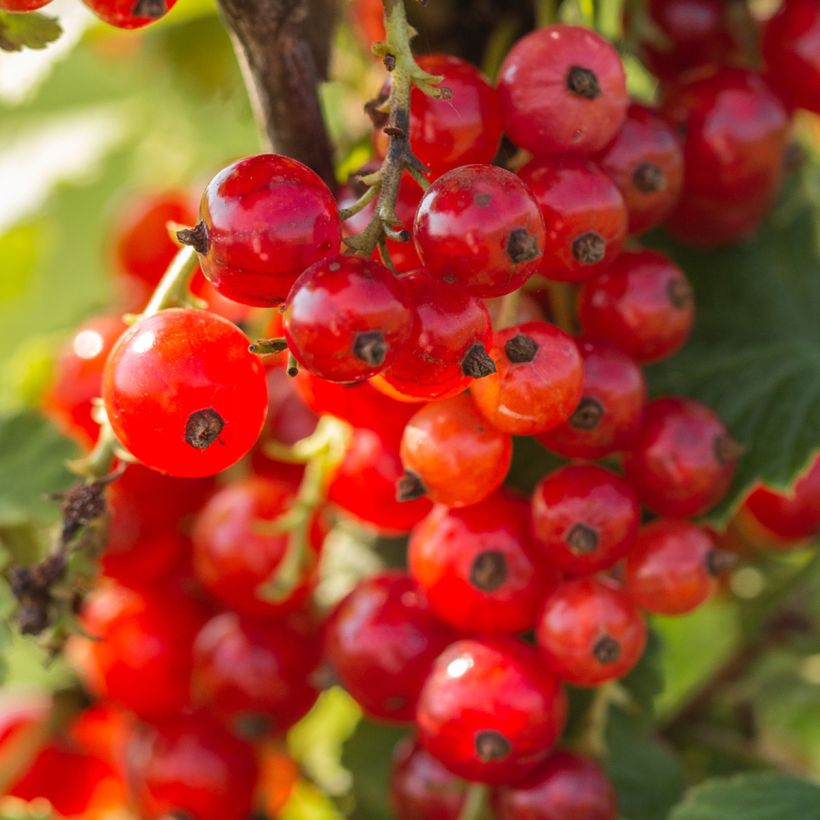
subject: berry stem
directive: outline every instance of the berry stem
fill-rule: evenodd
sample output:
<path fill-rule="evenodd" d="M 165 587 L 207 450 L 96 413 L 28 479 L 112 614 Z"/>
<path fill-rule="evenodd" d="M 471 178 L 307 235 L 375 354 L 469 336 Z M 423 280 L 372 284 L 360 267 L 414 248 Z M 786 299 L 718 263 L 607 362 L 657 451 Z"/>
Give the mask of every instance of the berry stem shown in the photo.
<path fill-rule="evenodd" d="M 489 794 L 489 790 L 486 785 L 479 783 L 470 783 L 465 792 L 465 798 L 460 812 L 458 816 L 458 820 L 479 820 L 483 816 Z"/>
<path fill-rule="evenodd" d="M 571 284 L 564 282 L 551 281 L 548 283 L 549 291 L 551 312 L 554 323 L 570 335 L 575 333 L 575 307 L 576 297 L 575 290 Z"/>
<path fill-rule="evenodd" d="M 606 734 L 610 707 L 615 704 L 627 708 L 630 704 L 630 698 L 626 691 L 615 681 L 610 681 L 597 687 L 585 717 L 583 733 L 578 744 L 581 749 L 593 757 L 601 759 L 607 756 Z"/>
<path fill-rule="evenodd" d="M 498 330 L 511 326 L 515 324 L 521 297 L 521 290 L 519 289 L 505 295 L 502 300 L 495 324 L 495 329 Z"/>

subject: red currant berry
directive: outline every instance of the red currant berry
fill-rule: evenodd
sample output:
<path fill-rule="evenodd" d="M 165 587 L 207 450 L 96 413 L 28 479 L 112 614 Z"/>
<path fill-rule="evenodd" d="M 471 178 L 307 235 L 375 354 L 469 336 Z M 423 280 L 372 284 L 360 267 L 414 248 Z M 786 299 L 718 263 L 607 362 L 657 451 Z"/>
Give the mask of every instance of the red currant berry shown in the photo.
<path fill-rule="evenodd" d="M 414 233 L 417 249 L 429 273 L 448 284 L 459 285 L 479 297 L 499 296 L 517 289 L 540 267 L 544 250 L 544 224 L 533 196 L 523 183 L 511 172 L 491 165 L 470 165 L 458 168 L 439 178 L 426 192 L 416 213 Z"/>
<path fill-rule="evenodd" d="M 416 60 L 423 71 L 443 77 L 439 86 L 448 90 L 445 98 L 437 99 L 416 88 L 411 91 L 409 140 L 414 154 L 429 170 L 432 179 L 454 168 L 473 163 L 491 163 L 501 143 L 502 128 L 497 93 L 479 70 L 469 63 L 457 57 L 444 54 L 427 54 Z M 384 156 L 387 149 L 387 137 L 382 130 L 374 134 L 375 147 L 380 156 Z M 382 93 L 389 93 L 389 85 Z"/>
<path fill-rule="evenodd" d="M 355 518 L 385 535 L 400 535 L 408 533 L 431 509 L 431 503 L 426 497 L 402 502 L 396 500 L 396 484 L 402 477 L 403 469 L 399 451 L 399 437 L 364 428 L 354 429 L 348 449 L 328 488 L 327 499 Z"/>
<path fill-rule="evenodd" d="M 91 417 L 94 406 L 93 400 L 101 395 L 103 370 L 108 356 L 116 341 L 126 331 L 126 326 L 119 316 L 98 316 L 84 323 L 61 350 L 55 363 L 51 382 L 43 397 L 42 408 L 45 414 L 65 433 L 87 448 L 93 445 L 99 435 L 99 424 Z"/>
<path fill-rule="evenodd" d="M 265 531 L 265 521 L 269 524 L 288 511 L 293 503 L 295 495 L 292 485 L 285 481 L 266 478 L 249 477 L 226 486 L 214 494 L 196 518 L 193 534 L 193 566 L 196 576 L 210 595 L 237 612 L 249 615 L 268 615 L 292 610 L 302 605 L 309 595 L 315 580 L 312 566 L 303 568 L 303 576 L 287 598 L 279 601 L 265 600 L 264 587 L 275 575 L 290 545 L 292 535 L 288 532 L 276 533 Z M 314 520 L 309 528 L 309 548 L 318 555 L 324 534 L 318 521 Z"/>
<path fill-rule="evenodd" d="M 820 531 L 820 455 L 814 459 L 808 471 L 798 479 L 791 492 L 777 491 L 764 486 L 758 486 L 747 497 L 740 512 L 743 516 L 752 520 L 758 530 L 763 530 L 760 534 L 764 543 L 778 543 L 793 544 L 811 537 Z"/>
<path fill-rule="evenodd" d="M 184 477 L 207 476 L 225 469 L 247 454 L 259 436 L 267 410 L 267 393 L 263 368 L 258 358 L 248 351 L 248 340 L 236 326 L 214 314 L 194 309 L 170 309 L 138 320 L 117 342 L 106 363 L 103 379 L 103 395 L 107 416 L 120 443 L 142 463 L 161 472 Z"/>
<path fill-rule="evenodd" d="M 113 26 L 124 29 L 135 29 L 149 25 L 165 15 L 175 4 L 177 0 L 132 0 L 82 0 L 85 4 L 103 21 Z"/>
<path fill-rule="evenodd" d="M 512 444 L 509 436 L 488 424 L 479 412 L 469 395 L 462 395 L 426 405 L 413 416 L 405 428 L 401 443 L 401 458 L 405 471 L 397 486 L 397 497 L 402 501 L 411 500 L 425 495 L 434 502 L 453 507 L 469 506 L 485 499 L 501 485 L 509 469 L 512 455 Z"/>
<path fill-rule="evenodd" d="M 505 783 L 518 779 L 534 769 L 557 740 L 563 728 L 566 710 L 566 700 L 560 684 L 546 669 L 535 651 L 512 637 L 477 640 L 461 640 L 448 647 L 437 659 L 420 695 L 417 716 L 420 741 L 428 751 L 454 773 L 465 779 L 492 784 Z"/>
<path fill-rule="evenodd" d="M 640 428 L 647 392 L 646 384 L 641 368 L 630 358 L 608 343 L 589 339 L 578 339 L 577 345 L 583 361 L 583 380 L 582 397 L 568 420 L 540 435 L 538 439 L 545 447 L 566 458 L 596 459 L 628 448 L 634 443 Z"/>
<path fill-rule="evenodd" d="M 498 788 L 494 793 L 492 803 L 498 820 L 578 820 L 617 820 L 618 810 L 616 793 L 602 768 L 594 761 L 571 752 L 561 750 L 554 753 L 534 772 L 522 781 Z"/>
<path fill-rule="evenodd" d="M 94 695 L 124 706 L 142 717 L 153 719 L 172 715 L 189 705 L 189 682 L 193 663 L 191 649 L 195 637 L 207 618 L 207 609 L 197 601 L 180 593 L 177 585 L 165 584 L 139 590 L 114 585 L 98 589 L 86 602 L 82 616 L 83 631 L 97 640 L 91 640 L 84 635 L 72 638 L 71 655 L 86 685 Z"/>
<path fill-rule="evenodd" d="M 592 278 L 608 267 L 619 253 L 626 234 L 628 217 L 623 197 L 613 181 L 596 165 L 587 160 L 569 158 L 533 160 L 518 172 L 534 195 L 542 214 L 546 228 L 546 245 L 539 272 L 551 279 L 565 281 L 580 281 Z"/>
<path fill-rule="evenodd" d="M 607 340 L 639 362 L 654 361 L 667 357 L 680 348 L 689 336 L 694 320 L 694 299 L 691 287 L 685 275 L 670 259 L 654 251 L 639 250 L 624 252 L 607 272 L 581 287 L 577 312 L 586 335 Z"/>
<path fill-rule="evenodd" d="M 613 181 L 623 196 L 629 219 L 628 232 L 634 236 L 662 223 L 675 207 L 681 194 L 684 170 L 682 149 L 678 138 L 668 123 L 653 110 L 633 103 L 629 109 L 622 129 L 598 159 L 601 168 Z"/>
<path fill-rule="evenodd" d="M 258 777 L 256 757 L 252 747 L 235 737 L 206 713 L 196 712 L 153 726 L 143 726 L 132 738 L 127 748 L 128 780 L 140 817 L 149 820 L 171 817 L 189 817 L 198 820 L 245 820 L 251 813 L 253 793 Z"/>
<path fill-rule="evenodd" d="M 538 156 L 557 154 L 589 155 L 603 148 L 615 135 L 623 122 L 628 103 L 624 71 L 619 55 L 612 45 L 594 32 L 578 26 L 557 24 L 538 29 L 518 41 L 509 52 L 500 69 L 498 87 L 504 130 L 517 145 Z"/>
<path fill-rule="evenodd" d="M 53 0 L 0 0 L 0 10 L 18 13 L 30 12 L 41 8 L 49 4 Z"/>
<path fill-rule="evenodd" d="M 762 52 L 767 65 L 768 75 L 776 89 L 791 106 L 804 108 L 820 114 L 820 7 L 815 0 L 785 0 L 775 15 L 769 19 L 763 31 Z"/>
<path fill-rule="evenodd" d="M 453 774 L 423 748 L 417 741 L 406 738 L 397 745 L 394 754 L 390 783 L 391 801 L 397 820 L 458 820 L 463 806 L 467 784 Z"/>
<path fill-rule="evenodd" d="M 253 737 L 263 734 L 284 732 L 304 716 L 315 703 L 318 693 L 309 680 L 319 662 L 319 650 L 314 629 L 307 619 L 278 620 L 273 628 L 270 620 L 254 620 L 229 611 L 215 616 L 202 628 L 194 644 L 194 666 L 192 688 L 195 701 L 230 725 L 236 733 Z"/>
<path fill-rule="evenodd" d="M 624 29 L 635 36 L 638 55 L 650 71 L 661 79 L 672 80 L 691 68 L 726 63 L 742 55 L 729 26 L 729 7 L 721 0 L 650 0 L 640 6 L 637 14 L 645 14 L 648 20 L 633 19 L 629 3 L 624 5 Z M 660 43 L 644 34 L 649 25 L 656 30 Z"/>
<path fill-rule="evenodd" d="M 588 577 L 565 581 L 545 600 L 536 629 L 536 637 L 539 648 L 550 670 L 560 678 L 579 686 L 591 686 L 622 677 L 630 671 L 642 655 L 646 640 L 646 627 L 642 617 L 623 590 L 605 581 Z"/>
<path fill-rule="evenodd" d="M 715 588 L 715 578 L 723 569 L 722 554 L 715 551 L 713 540 L 704 530 L 684 520 L 674 519 L 656 519 L 642 529 L 630 552 L 626 565 L 626 591 L 635 605 L 650 612 L 671 615 L 689 612 L 705 602 Z"/>
<path fill-rule="evenodd" d="M 672 397 L 653 400 L 647 406 L 642 427 L 635 447 L 627 453 L 624 462 L 627 475 L 637 490 L 643 503 L 656 514 L 674 517 L 694 516 L 706 511 L 720 499 L 730 485 L 739 450 L 720 419 L 707 407 L 693 400 Z"/>
<path fill-rule="evenodd" d="M 353 256 L 334 256 L 316 263 L 305 271 L 295 283 L 287 299 L 284 316 L 284 330 L 290 351 L 303 366 L 314 374 L 331 381 L 348 382 L 364 380 L 385 369 L 408 340 L 412 331 L 412 317 L 404 284 L 380 263 Z"/>
<path fill-rule="evenodd" d="M 488 634 L 520 633 L 534 627 L 537 611 L 546 591 L 558 582 L 558 574 L 539 559 L 530 541 L 527 519 L 529 510 L 526 501 L 500 491 L 478 505 L 461 509 L 449 509 L 439 505 L 414 530 L 408 546 L 408 566 L 436 614 L 461 632 Z"/>
<path fill-rule="evenodd" d="M 532 501 L 532 527 L 534 538 L 548 561 L 567 573 L 578 574 L 592 573 L 609 567 L 626 555 L 637 533 L 640 519 L 640 509 L 637 495 L 629 483 L 622 478 L 600 467 L 592 465 L 569 465 L 555 471 L 541 481 L 535 490 Z"/>
<path fill-rule="evenodd" d="M 199 251 L 203 272 L 222 295 L 245 304 L 265 306 L 279 304 L 285 300 L 292 285 L 305 268 L 325 257 L 338 252 L 341 239 L 341 225 L 332 193 L 314 172 L 294 159 L 272 154 L 263 154 L 238 161 L 220 172 L 207 186 L 200 205 L 201 222 L 181 238 Z"/>
<path fill-rule="evenodd" d="M 493 366 L 486 349 L 492 340 L 492 328 L 488 312 L 480 300 L 459 288 L 447 285 L 421 270 L 402 277 L 405 284 L 414 316 L 413 335 L 383 375 L 384 382 L 405 395 L 428 400 L 448 398 L 464 391 L 474 378 L 481 378 L 492 372 Z"/>
<path fill-rule="evenodd" d="M 388 571 L 361 582 L 340 602 L 326 625 L 324 653 L 350 694 L 371 717 L 388 721 L 411 722 L 414 718 L 418 696 L 434 660 L 455 637 L 449 628 L 436 619 L 415 581 L 400 571 Z"/>
<path fill-rule="evenodd" d="M 497 333 L 490 354 L 495 364 L 496 372 L 472 385 L 471 392 L 476 405 L 484 417 L 497 429 L 513 435 L 531 435 L 545 431 L 567 420 L 575 409 L 582 395 L 583 379 L 582 359 L 572 338 L 554 325 L 544 322 L 533 322 L 503 329 Z"/>

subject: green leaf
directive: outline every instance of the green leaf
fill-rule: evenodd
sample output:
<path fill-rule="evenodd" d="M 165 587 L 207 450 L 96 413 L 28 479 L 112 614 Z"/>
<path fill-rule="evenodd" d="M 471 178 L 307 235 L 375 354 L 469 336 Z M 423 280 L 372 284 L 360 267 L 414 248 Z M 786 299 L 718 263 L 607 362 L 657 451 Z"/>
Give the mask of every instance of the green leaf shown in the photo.
<path fill-rule="evenodd" d="M 59 22 L 55 19 L 38 13 L 24 13 L 26 14 L 0 12 L 0 49 L 7 51 L 20 51 L 25 48 L 36 49 L 43 49 L 58 38 L 62 32 Z"/>
<path fill-rule="evenodd" d="M 787 487 L 820 448 L 820 256 L 818 252 L 817 209 L 812 213 L 808 193 L 814 168 L 800 184 L 796 184 L 755 237 L 742 245 L 710 251 L 701 251 L 669 244 L 661 246 L 682 266 L 693 283 L 697 301 L 696 323 L 692 338 L 677 356 L 650 369 L 649 374 L 653 394 L 679 393 L 701 399 L 721 416 L 746 452 L 739 461 L 732 487 L 712 517 L 722 521 L 758 479 L 777 487 Z"/>
<path fill-rule="evenodd" d="M 663 692 L 665 685 L 665 679 L 662 664 L 662 649 L 661 642 L 656 632 L 650 628 L 645 650 L 638 663 L 625 678 L 621 680 L 620 684 L 630 695 L 632 702 L 641 709 L 641 718 L 651 719 L 654 712 L 654 699 Z"/>
<path fill-rule="evenodd" d="M 781 774 L 752 774 L 710 780 L 688 791 L 684 801 L 671 812 L 670 820 L 820 820 L 820 785 Z"/>
<path fill-rule="evenodd" d="M 65 466 L 66 460 L 76 455 L 76 446 L 58 434 L 51 424 L 34 412 L 25 412 L 13 415 L 0 416 L 0 520 L 0 526 L 7 527 L 29 521 L 45 522 L 55 519 L 59 508 L 47 495 L 67 489 L 73 478 Z"/>

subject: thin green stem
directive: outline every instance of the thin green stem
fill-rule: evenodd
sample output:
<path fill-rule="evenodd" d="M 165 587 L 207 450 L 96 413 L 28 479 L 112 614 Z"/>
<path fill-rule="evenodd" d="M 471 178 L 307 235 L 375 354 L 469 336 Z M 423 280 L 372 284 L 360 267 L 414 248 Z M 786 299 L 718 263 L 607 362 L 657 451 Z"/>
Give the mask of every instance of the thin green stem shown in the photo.
<path fill-rule="evenodd" d="M 497 330 L 512 326 L 516 323 L 521 297 L 522 291 L 519 289 L 505 295 L 502 299 L 500 308 L 495 325 Z"/>
<path fill-rule="evenodd" d="M 463 804 L 460 812 L 458 816 L 458 820 L 479 820 L 482 816 L 484 812 L 489 794 L 489 787 L 480 783 L 470 783 L 467 787 Z"/>
<path fill-rule="evenodd" d="M 575 290 L 571 283 L 550 281 L 548 285 L 551 311 L 553 321 L 567 333 L 573 334 L 575 330 Z"/>

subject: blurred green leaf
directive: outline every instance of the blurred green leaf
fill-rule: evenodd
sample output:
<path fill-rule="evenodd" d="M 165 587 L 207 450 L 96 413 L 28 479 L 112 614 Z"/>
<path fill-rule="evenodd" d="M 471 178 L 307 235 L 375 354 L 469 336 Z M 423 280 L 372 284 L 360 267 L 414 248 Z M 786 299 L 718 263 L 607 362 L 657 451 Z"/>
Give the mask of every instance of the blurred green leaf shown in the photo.
<path fill-rule="evenodd" d="M 0 49 L 11 52 L 20 51 L 25 48 L 36 49 L 42 49 L 57 39 L 63 31 L 56 19 L 37 13 L 28 13 L 24 14 L 0 12 Z"/>
<path fill-rule="evenodd" d="M 37 264 L 40 254 L 40 245 L 42 241 L 42 225 L 36 222 L 17 225 L 0 236 L 0 256 L 3 260 L 3 275 L 0 279 L 0 302 L 14 299 L 24 291 Z"/>
<path fill-rule="evenodd" d="M 650 629 L 645 651 L 638 663 L 625 678 L 620 681 L 620 685 L 630 694 L 632 702 L 641 709 L 641 717 L 650 721 L 654 713 L 654 706 L 655 698 L 664 690 L 665 678 L 662 666 L 662 649 L 661 642 L 656 632 Z"/>
<path fill-rule="evenodd" d="M 780 774 L 752 774 L 711 780 L 689 790 L 684 801 L 672 811 L 669 820 L 820 820 L 820 788 L 817 784 Z"/>

